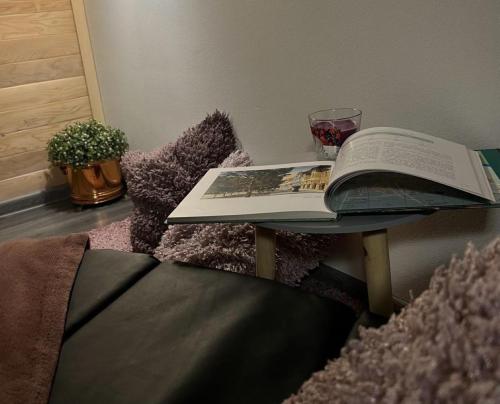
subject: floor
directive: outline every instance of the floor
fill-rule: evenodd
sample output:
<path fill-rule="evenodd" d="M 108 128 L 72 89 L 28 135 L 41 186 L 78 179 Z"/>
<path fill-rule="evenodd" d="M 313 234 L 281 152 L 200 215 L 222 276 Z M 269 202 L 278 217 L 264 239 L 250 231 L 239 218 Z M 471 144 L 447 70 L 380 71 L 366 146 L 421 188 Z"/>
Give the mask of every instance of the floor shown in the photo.
<path fill-rule="evenodd" d="M 30 237 L 44 237 L 83 232 L 123 219 L 130 215 L 133 205 L 130 199 L 126 196 L 118 200 L 99 206 L 85 207 L 81 207 L 74 205 L 68 200 L 61 201 L 28 209 L 7 215 L 0 216 L 0 242 L 15 239 Z"/>

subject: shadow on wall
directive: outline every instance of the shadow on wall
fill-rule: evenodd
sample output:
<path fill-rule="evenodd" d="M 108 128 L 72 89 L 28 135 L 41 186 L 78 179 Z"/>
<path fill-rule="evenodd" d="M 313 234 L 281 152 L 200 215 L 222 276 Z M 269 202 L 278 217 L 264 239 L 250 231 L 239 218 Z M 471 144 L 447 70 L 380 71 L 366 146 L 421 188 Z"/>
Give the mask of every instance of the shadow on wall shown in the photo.
<path fill-rule="evenodd" d="M 391 267 L 393 287 L 393 294 L 406 301 L 410 300 L 411 296 L 416 297 L 428 287 L 430 279 L 434 271 L 438 266 L 448 264 L 453 255 L 462 256 L 468 242 L 472 241 L 476 247 L 481 248 L 496 236 L 498 232 L 497 225 L 500 214 L 500 209 L 462 209 L 437 212 L 418 222 L 397 227 L 389 230 L 389 237 L 391 256 Z"/>
<path fill-rule="evenodd" d="M 428 241 L 452 237 L 455 238 L 461 238 L 464 240 L 463 245 L 476 236 L 482 234 L 487 230 L 488 224 L 494 222 L 490 216 L 493 216 L 493 209 L 461 209 L 457 210 L 439 211 L 420 221 L 391 229 L 390 234 L 394 233 L 394 237 L 391 237 L 391 246 L 396 246 L 410 242 L 416 242 L 420 240 Z"/>
<path fill-rule="evenodd" d="M 411 301 L 411 296 L 416 297 L 428 287 L 429 281 L 434 271 L 438 266 L 448 264 L 453 255 L 462 256 L 468 242 L 471 241 L 479 248 L 485 245 L 498 234 L 498 224 L 500 220 L 500 209 L 461 209 L 436 212 L 428 217 L 417 222 L 403 225 L 389 229 L 389 241 L 393 295 L 405 302 Z M 361 280 L 365 279 L 363 264 L 363 254 L 361 238 L 359 234 L 338 235 L 335 249 L 330 257 L 324 261 L 324 264 Z"/>

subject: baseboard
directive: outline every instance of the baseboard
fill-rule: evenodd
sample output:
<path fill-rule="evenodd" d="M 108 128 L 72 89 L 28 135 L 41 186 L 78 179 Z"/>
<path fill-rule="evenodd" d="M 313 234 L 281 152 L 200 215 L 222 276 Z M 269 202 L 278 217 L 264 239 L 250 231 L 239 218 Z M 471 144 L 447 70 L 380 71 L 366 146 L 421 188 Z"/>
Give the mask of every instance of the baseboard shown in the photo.
<path fill-rule="evenodd" d="M 24 210 L 33 208 L 37 206 L 44 205 L 62 200 L 66 200 L 70 198 L 70 191 L 66 183 L 65 185 L 58 186 L 45 190 L 10 200 L 0 202 L 0 216 L 9 215 Z"/>

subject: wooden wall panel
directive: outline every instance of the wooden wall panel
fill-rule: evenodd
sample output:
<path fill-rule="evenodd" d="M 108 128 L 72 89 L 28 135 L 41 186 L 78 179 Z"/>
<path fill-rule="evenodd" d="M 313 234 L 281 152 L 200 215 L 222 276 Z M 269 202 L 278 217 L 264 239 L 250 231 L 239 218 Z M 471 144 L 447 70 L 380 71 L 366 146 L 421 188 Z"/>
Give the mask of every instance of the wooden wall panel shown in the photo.
<path fill-rule="evenodd" d="M 45 150 L 39 150 L 37 151 L 32 151 L 16 155 L 0 158 L 0 181 L 24 174 L 48 168 L 50 163 L 47 160 L 47 154 Z"/>
<path fill-rule="evenodd" d="M 73 100 L 65 101 L 60 101 L 28 109 L 3 112 L 0 113 L 0 135 L 4 134 L 42 126 L 84 117 L 91 115 L 91 111 L 88 97 L 82 97 Z"/>
<path fill-rule="evenodd" d="M 34 38 L 10 40 L 1 41 L 0 52 L 0 64 L 20 62 L 39 59 L 43 59 L 60 56 L 75 55 L 79 55 L 79 45 L 76 33 L 71 33 L 67 34 L 42 36 Z"/>
<path fill-rule="evenodd" d="M 5 157 L 28 152 L 34 150 L 40 150 L 45 149 L 48 141 L 52 136 L 62 130 L 68 125 L 78 121 L 84 121 L 90 119 L 92 116 L 85 116 L 73 120 L 60 122 L 58 123 L 20 131 L 6 134 L 0 135 L 0 157 Z"/>
<path fill-rule="evenodd" d="M 75 32 L 72 10 L 67 11 L 63 11 L 28 14 L 20 14 L 0 16 L 0 40 L 18 39 L 43 35 L 55 35 L 71 33 Z"/>
<path fill-rule="evenodd" d="M 32 13 L 47 11 L 56 11 L 71 10 L 71 5 L 70 0 L 0 0 L 0 15 L 2 15 Z"/>
<path fill-rule="evenodd" d="M 59 169 L 55 168 L 46 169 L 0 181 L 0 202 L 14 199 L 24 195 L 28 195 L 48 188 L 63 184 L 66 180 L 64 176 Z"/>
<path fill-rule="evenodd" d="M 87 84 L 90 102 L 94 118 L 100 121 L 104 121 L 104 115 L 99 87 L 90 39 L 88 29 L 85 11 L 84 0 L 71 0 L 74 16 L 76 28 L 78 35 L 80 47 Z"/>
<path fill-rule="evenodd" d="M 47 141 L 55 134 L 71 123 L 93 117 L 104 122 L 100 96 L 88 30 L 83 0 L 0 0 L 0 202 L 42 190 L 47 187 L 61 184 L 65 180 L 58 169 L 49 168 L 46 149 Z"/>
<path fill-rule="evenodd" d="M 23 62 L 0 65 L 0 88 L 11 87 L 31 83 L 58 79 L 79 76 L 83 75 L 84 73 L 80 55 L 71 55 L 52 58 Z"/>
<path fill-rule="evenodd" d="M 84 76 L 75 77 L 29 84 L 14 87 L 0 88 L 0 112 L 19 109 L 27 109 L 37 105 L 83 97 L 87 95 L 87 88 Z"/>

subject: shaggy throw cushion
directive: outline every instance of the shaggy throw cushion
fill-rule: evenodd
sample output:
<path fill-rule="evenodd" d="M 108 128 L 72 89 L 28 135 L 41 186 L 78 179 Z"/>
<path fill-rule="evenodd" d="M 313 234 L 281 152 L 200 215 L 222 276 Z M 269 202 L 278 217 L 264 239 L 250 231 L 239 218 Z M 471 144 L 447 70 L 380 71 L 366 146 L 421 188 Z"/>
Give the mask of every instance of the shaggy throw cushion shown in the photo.
<path fill-rule="evenodd" d="M 137 252 L 152 253 L 160 260 L 174 260 L 211 268 L 255 275 L 255 251 L 254 226 L 247 224 L 223 224 L 177 225 L 171 226 L 166 230 L 165 220 L 171 212 L 206 172 L 211 167 L 238 167 L 251 165 L 250 157 L 245 153 L 236 149 L 236 139 L 227 115 L 216 111 L 197 126 L 186 131 L 182 137 L 175 143 L 149 153 L 139 152 L 128 152 L 121 161 L 129 194 L 135 205 L 130 224 L 132 250 Z M 334 236 L 294 234 L 285 232 L 278 232 L 277 241 L 277 280 L 290 285 L 298 285 L 307 272 L 318 266 L 320 260 L 327 257 L 333 250 Z"/>
<path fill-rule="evenodd" d="M 215 269 L 219 269 L 251 275 L 255 275 L 255 227 L 250 224 L 194 224 L 190 225 L 171 225 L 165 232 L 154 254 L 160 261 L 173 260 Z M 316 268 L 320 260 L 325 258 L 333 251 L 334 237 L 327 235 L 317 235 L 295 234 L 289 232 L 279 231 L 277 235 L 277 272 L 276 279 L 291 286 L 297 286 L 302 278 L 312 269 Z M 251 164 L 251 160 L 246 152 L 236 151 L 229 156 L 220 167 L 236 167 L 247 166 Z"/>
<path fill-rule="evenodd" d="M 329 363 L 324 370 L 316 373 L 305 383 L 297 394 L 288 399 L 287 403 L 491 403 L 500 403 L 500 238 L 498 238 L 480 252 L 470 244 L 467 248 L 463 259 L 453 258 L 449 266 L 436 269 L 428 290 L 406 307 L 399 315 L 391 317 L 388 324 L 378 329 L 362 329 L 360 340 L 352 340 L 344 349 L 340 358 Z"/>
<path fill-rule="evenodd" d="M 134 203 L 135 207 L 131 220 L 131 241 L 134 251 L 147 253 L 151 253 L 158 244 L 165 228 L 164 222 L 172 211 L 206 172 L 209 169 L 219 166 L 230 153 L 236 150 L 237 141 L 227 114 L 216 111 L 196 126 L 188 129 L 176 142 L 149 153 L 139 152 L 130 152 L 124 155 L 121 164 L 129 195 Z"/>
<path fill-rule="evenodd" d="M 220 269 L 250 275 L 255 275 L 255 245 L 254 226 L 250 224 L 202 224 L 198 225 L 171 225 L 164 234 L 154 254 L 160 261 L 167 260 L 173 260 L 215 269 Z M 281 231 L 277 233 L 277 268 L 276 279 L 291 286 L 297 286 L 307 273 L 318 266 L 320 260 L 325 258 L 333 252 L 335 237 L 327 235 L 315 235 L 297 234 Z"/>

